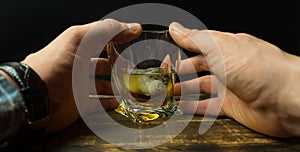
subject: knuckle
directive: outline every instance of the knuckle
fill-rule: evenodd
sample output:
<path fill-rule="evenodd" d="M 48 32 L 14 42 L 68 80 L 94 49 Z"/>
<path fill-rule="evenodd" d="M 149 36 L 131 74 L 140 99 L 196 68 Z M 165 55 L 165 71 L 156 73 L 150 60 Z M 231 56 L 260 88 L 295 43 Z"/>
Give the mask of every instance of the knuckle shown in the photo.
<path fill-rule="evenodd" d="M 230 37 L 230 33 L 223 32 L 217 31 L 211 31 L 211 35 L 212 35 L 217 39 L 221 41 L 222 41 L 228 37 Z"/>
<path fill-rule="evenodd" d="M 75 43 L 79 43 L 84 35 L 85 34 L 83 30 L 83 27 L 80 25 L 75 25 L 70 27 L 66 30 L 66 34 L 69 38 L 69 39 Z"/>
<path fill-rule="evenodd" d="M 241 41 L 245 43 L 247 43 L 260 42 L 256 40 L 258 40 L 258 39 L 252 35 L 245 33 L 238 33 L 235 35 L 237 40 L 241 42 Z"/>
<path fill-rule="evenodd" d="M 238 38 L 250 39 L 253 37 L 249 34 L 245 33 L 237 33 L 236 36 L 240 37 Z"/>
<path fill-rule="evenodd" d="M 105 22 L 112 23 L 116 23 L 117 21 L 116 20 L 111 18 L 108 18 L 103 20 Z"/>
<path fill-rule="evenodd" d="M 189 30 L 189 31 L 185 33 L 185 38 L 189 40 L 193 40 L 197 39 L 197 38 L 200 33 L 200 31 L 196 29 L 193 29 Z"/>
<path fill-rule="evenodd" d="M 72 26 L 67 29 L 67 33 L 73 36 L 79 36 L 81 32 L 81 26 L 77 25 L 74 25 Z"/>
<path fill-rule="evenodd" d="M 234 42 L 235 40 L 234 34 L 227 32 L 214 31 L 214 36 L 216 40 L 220 46 L 220 47 L 224 47 L 223 46 L 228 44 Z"/>
<path fill-rule="evenodd" d="M 189 33 L 187 34 L 192 37 L 198 34 L 199 34 L 200 31 L 197 29 L 191 29 Z"/>
<path fill-rule="evenodd" d="M 108 25 L 108 27 L 120 28 L 121 25 L 120 25 L 118 21 L 114 19 L 109 18 L 102 21 L 104 22 L 104 23 Z"/>
<path fill-rule="evenodd" d="M 113 28 L 113 31 L 117 31 L 120 32 L 128 28 L 128 26 L 125 26 L 125 24 L 114 19 L 109 18 L 104 20 L 103 21 L 107 28 L 112 30 Z"/>

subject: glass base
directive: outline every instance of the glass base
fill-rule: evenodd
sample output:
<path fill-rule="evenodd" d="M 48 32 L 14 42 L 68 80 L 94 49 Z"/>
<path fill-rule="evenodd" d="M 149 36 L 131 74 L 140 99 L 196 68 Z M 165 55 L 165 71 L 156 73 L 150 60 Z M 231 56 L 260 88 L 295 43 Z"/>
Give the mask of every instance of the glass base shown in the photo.
<path fill-rule="evenodd" d="M 174 105 L 169 111 L 161 109 L 150 110 L 134 109 L 133 112 L 127 111 L 125 109 L 123 105 L 124 104 L 119 104 L 119 106 L 114 110 L 118 113 L 130 119 L 135 123 L 140 123 L 154 120 L 158 118 L 166 118 L 170 117 L 174 115 L 181 115 L 182 113 L 182 112 L 178 107 L 177 105 Z"/>

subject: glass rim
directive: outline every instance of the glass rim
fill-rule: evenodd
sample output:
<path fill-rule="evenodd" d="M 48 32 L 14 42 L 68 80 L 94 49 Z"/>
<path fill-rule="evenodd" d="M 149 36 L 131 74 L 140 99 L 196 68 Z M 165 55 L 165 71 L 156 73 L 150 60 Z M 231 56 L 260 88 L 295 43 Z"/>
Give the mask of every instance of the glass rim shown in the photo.
<path fill-rule="evenodd" d="M 167 33 L 170 31 L 168 30 L 142 30 L 142 33 L 160 33 L 158 34 L 163 33 Z"/>

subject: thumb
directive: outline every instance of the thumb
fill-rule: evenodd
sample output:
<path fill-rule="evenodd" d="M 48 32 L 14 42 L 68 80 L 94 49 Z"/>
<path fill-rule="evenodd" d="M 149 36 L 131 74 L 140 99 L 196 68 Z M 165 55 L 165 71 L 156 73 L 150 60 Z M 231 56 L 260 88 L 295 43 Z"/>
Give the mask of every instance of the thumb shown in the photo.
<path fill-rule="evenodd" d="M 212 51 L 215 50 L 219 50 L 215 39 L 217 36 L 217 31 L 205 30 L 199 30 L 193 29 L 193 30 L 186 28 L 180 24 L 176 22 L 174 22 L 170 24 L 169 29 L 171 36 L 176 43 L 181 47 L 189 51 L 200 53 L 207 55 Z"/>
<path fill-rule="evenodd" d="M 209 30 L 194 30 L 196 29 L 191 30 L 182 26 L 178 23 L 175 22 L 171 23 L 169 29 L 171 36 L 176 43 L 181 47 L 189 51 L 190 51 L 203 54 L 209 66 L 209 69 L 216 75 L 220 82 L 224 84 L 226 83 L 226 73 L 225 66 L 223 58 L 223 50 L 219 49 L 220 42 L 224 42 L 224 34 L 221 32 Z"/>
<path fill-rule="evenodd" d="M 99 21 L 89 26 L 85 32 L 85 34 L 81 41 L 79 47 L 78 45 L 77 55 L 85 57 L 90 57 L 92 56 L 100 50 L 102 50 L 108 42 L 112 40 L 115 42 L 122 42 L 130 40 L 135 38 L 141 33 L 142 29 L 140 25 L 136 23 L 132 23 L 128 24 L 116 21 L 117 20 L 109 19 L 104 19 L 106 20 Z"/>

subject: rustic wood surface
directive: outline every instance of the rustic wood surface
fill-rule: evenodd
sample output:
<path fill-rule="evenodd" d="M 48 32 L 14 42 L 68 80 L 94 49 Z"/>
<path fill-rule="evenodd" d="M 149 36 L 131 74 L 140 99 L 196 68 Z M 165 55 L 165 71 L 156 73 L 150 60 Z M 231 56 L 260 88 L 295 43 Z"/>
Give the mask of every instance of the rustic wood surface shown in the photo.
<path fill-rule="evenodd" d="M 219 152 L 226 151 L 269 151 L 273 152 L 280 151 L 280 152 L 287 151 L 287 152 L 300 151 L 300 138 L 295 138 L 281 139 L 269 137 L 250 130 L 231 119 L 224 117 L 218 118 L 210 129 L 205 134 L 201 135 L 198 134 L 198 129 L 203 117 L 199 116 L 194 116 L 193 120 L 188 125 L 180 134 L 168 142 L 154 148 L 142 149 L 125 149 L 111 144 L 103 140 L 94 134 L 85 124 L 82 120 L 79 120 L 67 129 L 55 134 L 41 138 L 25 141 L 19 144 L 4 146 L 4 148 L 0 148 L 0 151 L 41 151 L 45 152 L 52 151 L 70 152 L 76 151 L 80 152 L 101 151 L 177 151 L 206 151 L 204 152 L 215 151 Z M 112 111 L 108 114 L 120 123 L 127 126 L 136 127 L 133 123 L 122 116 Z M 162 123 L 162 119 L 155 122 L 158 123 Z M 119 136 L 126 136 L 126 132 L 125 134 Z M 114 124 L 106 124 L 109 126 Z"/>

